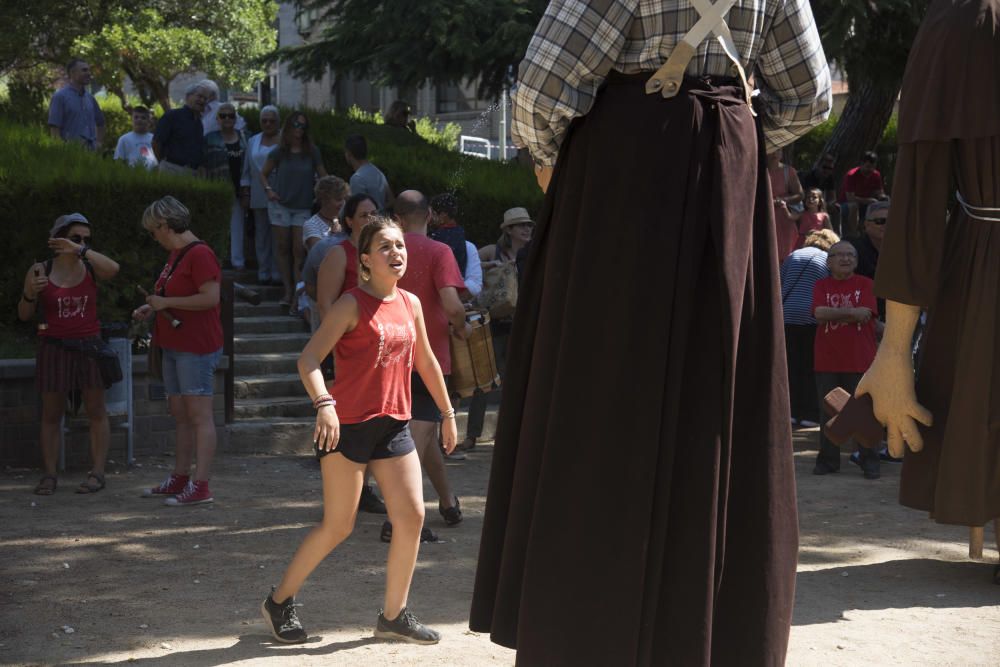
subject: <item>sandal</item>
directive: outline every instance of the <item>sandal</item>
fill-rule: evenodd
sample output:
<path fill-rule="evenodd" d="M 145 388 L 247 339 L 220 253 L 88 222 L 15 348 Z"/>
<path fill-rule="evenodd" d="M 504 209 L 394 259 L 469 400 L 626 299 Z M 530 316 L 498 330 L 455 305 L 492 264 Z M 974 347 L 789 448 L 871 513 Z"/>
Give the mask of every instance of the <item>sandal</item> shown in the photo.
<path fill-rule="evenodd" d="M 58 482 L 55 475 L 46 474 L 39 481 L 34 488 L 34 494 L 38 495 L 47 496 L 53 495 L 56 490 Z M 47 483 L 51 481 L 51 486 Z"/>
<path fill-rule="evenodd" d="M 96 493 L 105 488 L 106 484 L 104 475 L 99 473 L 89 472 L 86 480 L 80 484 L 76 490 L 76 493 L 81 494 L 89 494 Z M 91 483 L 91 479 L 96 480 L 96 484 Z"/>

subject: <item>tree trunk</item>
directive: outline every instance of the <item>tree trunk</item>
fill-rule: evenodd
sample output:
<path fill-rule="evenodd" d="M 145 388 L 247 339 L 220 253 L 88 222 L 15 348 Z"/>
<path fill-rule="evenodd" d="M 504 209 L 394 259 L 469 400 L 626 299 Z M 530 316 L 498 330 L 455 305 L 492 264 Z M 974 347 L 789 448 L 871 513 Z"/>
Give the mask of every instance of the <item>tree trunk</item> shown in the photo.
<path fill-rule="evenodd" d="M 877 84 L 863 76 L 854 75 L 849 77 L 849 96 L 842 114 L 824 149 L 824 153 L 831 153 L 837 156 L 835 172 L 840 179 L 846 171 L 860 164 L 862 153 L 869 150 L 875 150 L 893 112 L 900 88 L 901 82 L 895 82 L 887 86 Z"/>

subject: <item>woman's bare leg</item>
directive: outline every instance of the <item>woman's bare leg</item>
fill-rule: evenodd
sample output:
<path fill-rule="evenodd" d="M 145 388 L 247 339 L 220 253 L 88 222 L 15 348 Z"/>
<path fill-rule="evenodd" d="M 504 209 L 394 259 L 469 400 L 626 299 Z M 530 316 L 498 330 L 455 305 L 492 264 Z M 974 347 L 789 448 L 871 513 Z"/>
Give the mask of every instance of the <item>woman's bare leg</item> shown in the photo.
<path fill-rule="evenodd" d="M 310 531 L 296 552 L 272 598 L 275 602 L 282 603 L 297 593 L 308 576 L 334 548 L 350 535 L 354 526 L 365 466 L 351 461 L 339 453 L 331 453 L 321 459 L 324 516 L 321 523 Z"/>
<path fill-rule="evenodd" d="M 424 520 L 424 508 L 421 467 L 415 451 L 401 457 L 373 460 L 368 464 L 383 493 L 389 518 L 393 527 L 391 544 L 388 552 L 386 586 L 383 608 L 384 618 L 395 619 L 406 605 L 419 548 L 421 531 Z"/>
<path fill-rule="evenodd" d="M 103 388 L 92 388 L 82 392 L 89 423 L 90 444 L 92 463 L 92 472 L 103 475 L 110 441 L 110 430 L 105 401 L 105 392 Z"/>

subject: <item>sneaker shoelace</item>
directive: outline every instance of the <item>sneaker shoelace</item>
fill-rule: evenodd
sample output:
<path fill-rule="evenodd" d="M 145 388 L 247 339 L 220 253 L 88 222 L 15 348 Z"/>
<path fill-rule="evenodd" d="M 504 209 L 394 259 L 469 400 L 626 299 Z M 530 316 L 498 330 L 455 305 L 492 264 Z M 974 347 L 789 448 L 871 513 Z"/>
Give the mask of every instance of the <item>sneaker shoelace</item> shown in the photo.
<path fill-rule="evenodd" d="M 179 501 L 185 501 L 190 499 L 196 494 L 197 488 L 192 481 L 188 481 L 184 489 L 181 493 L 176 496 Z"/>
<path fill-rule="evenodd" d="M 302 605 L 290 601 L 281 606 L 282 623 L 279 629 L 282 632 L 289 630 L 296 630 L 302 627 L 295 608 Z"/>

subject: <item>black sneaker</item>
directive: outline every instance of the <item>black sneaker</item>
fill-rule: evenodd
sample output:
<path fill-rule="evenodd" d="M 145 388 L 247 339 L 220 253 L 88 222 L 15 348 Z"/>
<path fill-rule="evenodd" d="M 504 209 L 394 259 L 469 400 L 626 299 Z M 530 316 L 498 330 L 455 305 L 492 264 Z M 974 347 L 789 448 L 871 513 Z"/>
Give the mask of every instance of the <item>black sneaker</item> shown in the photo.
<path fill-rule="evenodd" d="M 377 514 L 386 514 L 387 512 L 384 502 L 376 495 L 373 489 L 370 485 L 365 484 L 362 489 L 359 501 L 359 511 Z"/>
<path fill-rule="evenodd" d="M 423 645 L 435 644 L 440 641 L 440 634 L 419 622 L 413 614 L 404 608 L 395 620 L 389 621 L 380 610 L 378 615 L 377 626 L 374 632 L 374 637 L 380 639 L 401 641 Z"/>
<path fill-rule="evenodd" d="M 454 495 L 454 505 L 448 509 L 442 508 L 439 504 L 439 512 L 448 526 L 454 526 L 458 524 L 464 519 L 460 509 L 460 503 L 458 497 Z"/>
<path fill-rule="evenodd" d="M 279 642 L 289 644 L 306 643 L 307 634 L 298 618 L 295 607 L 294 598 L 290 598 L 280 605 L 273 600 L 274 587 L 261 606 L 262 614 L 275 639 Z"/>

